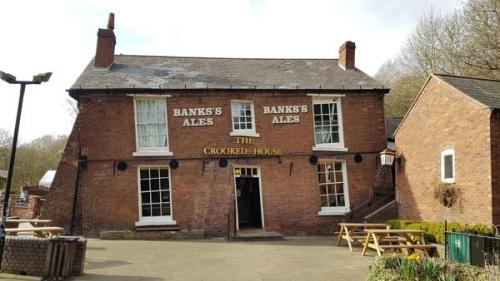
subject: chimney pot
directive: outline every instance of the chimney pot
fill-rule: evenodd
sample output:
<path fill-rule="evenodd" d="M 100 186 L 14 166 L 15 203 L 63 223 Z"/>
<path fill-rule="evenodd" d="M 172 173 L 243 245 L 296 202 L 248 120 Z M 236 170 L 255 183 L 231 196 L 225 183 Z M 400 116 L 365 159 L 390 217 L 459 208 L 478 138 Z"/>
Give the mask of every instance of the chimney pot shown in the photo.
<path fill-rule="evenodd" d="M 114 30 L 114 13 L 110 13 L 109 15 L 107 27 L 109 29 Z"/>
<path fill-rule="evenodd" d="M 355 50 L 356 46 L 354 42 L 350 41 L 346 41 L 339 49 L 339 58 L 338 63 L 343 69 L 347 70 L 351 69 L 355 69 Z"/>
<path fill-rule="evenodd" d="M 107 68 L 113 64 L 114 60 L 114 54 L 116 42 L 116 38 L 113 30 L 114 28 L 114 13 L 110 13 L 108 20 L 107 29 L 98 29 L 97 37 L 98 37 L 96 50 L 95 61 L 95 68 Z"/>

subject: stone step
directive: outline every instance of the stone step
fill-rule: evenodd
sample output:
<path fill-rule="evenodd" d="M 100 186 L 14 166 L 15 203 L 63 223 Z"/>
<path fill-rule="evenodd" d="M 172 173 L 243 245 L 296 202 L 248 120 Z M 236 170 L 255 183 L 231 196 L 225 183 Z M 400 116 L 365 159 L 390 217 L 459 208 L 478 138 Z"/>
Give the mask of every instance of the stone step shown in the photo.
<path fill-rule="evenodd" d="M 237 241 L 278 241 L 285 240 L 284 236 L 281 234 L 277 232 L 273 231 L 239 231 L 232 239 L 232 240 Z"/>
<path fill-rule="evenodd" d="M 204 239 L 205 237 L 203 229 L 179 230 L 171 230 L 173 229 L 164 230 L 160 228 L 155 228 L 147 230 L 143 229 L 141 231 L 133 230 L 113 230 L 101 231 L 99 238 L 105 240 L 174 240 L 197 239 Z"/>
<path fill-rule="evenodd" d="M 135 231 L 176 231 L 180 230 L 180 228 L 176 226 L 142 226 L 140 227 L 135 227 Z"/>

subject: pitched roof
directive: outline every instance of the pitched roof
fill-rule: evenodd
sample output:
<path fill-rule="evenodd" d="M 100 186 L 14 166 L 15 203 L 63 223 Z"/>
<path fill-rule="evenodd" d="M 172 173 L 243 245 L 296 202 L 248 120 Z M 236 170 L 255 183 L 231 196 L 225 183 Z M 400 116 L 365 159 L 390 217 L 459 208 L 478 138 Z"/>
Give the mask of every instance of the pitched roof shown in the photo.
<path fill-rule="evenodd" d="M 438 78 L 444 81 L 463 93 L 467 95 L 480 103 L 492 108 L 500 109 L 500 80 L 493 80 L 474 78 L 470 77 L 456 76 L 441 74 L 435 74 Z"/>
<path fill-rule="evenodd" d="M 208 88 L 219 89 L 321 89 L 340 90 L 344 89 L 353 90 L 366 89 L 370 90 L 379 89 L 386 93 L 388 89 L 360 70 L 344 70 L 338 66 L 338 59 L 265 59 L 243 58 L 212 58 L 190 57 L 150 56 L 122 55 L 115 55 L 113 65 L 107 69 L 95 69 L 93 59 L 70 89 L 70 91 L 85 89 L 200 89 Z"/>
<path fill-rule="evenodd" d="M 393 139 L 396 128 L 398 127 L 402 120 L 402 118 L 385 118 L 386 132 L 386 137 L 389 139 Z"/>
<path fill-rule="evenodd" d="M 45 174 L 42 177 L 39 182 L 39 186 L 43 187 L 50 188 L 51 185 L 55 177 L 56 173 L 56 171 L 54 170 L 47 170 Z"/>
<path fill-rule="evenodd" d="M 393 134 L 396 135 L 405 122 L 408 115 L 409 115 L 422 94 L 428 83 L 435 77 L 447 83 L 469 97 L 486 106 L 497 109 L 500 108 L 500 80 L 493 80 L 469 77 L 461 76 L 457 76 L 446 74 L 430 74 L 410 107 Z"/>

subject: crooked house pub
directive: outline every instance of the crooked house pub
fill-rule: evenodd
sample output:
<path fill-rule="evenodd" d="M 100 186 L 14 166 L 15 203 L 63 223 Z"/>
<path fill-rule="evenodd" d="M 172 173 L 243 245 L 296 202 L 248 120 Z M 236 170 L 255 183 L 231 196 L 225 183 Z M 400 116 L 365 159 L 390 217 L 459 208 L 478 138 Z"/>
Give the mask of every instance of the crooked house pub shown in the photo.
<path fill-rule="evenodd" d="M 79 112 L 42 214 L 49 217 L 68 231 L 93 236 L 104 230 L 141 229 L 166 229 L 202 233 L 206 237 L 226 235 L 229 230 L 259 229 L 287 234 L 315 234 L 328 233 L 334 224 L 345 219 L 353 208 L 367 200 L 379 166 L 377 155 L 386 147 L 383 99 L 388 90 L 355 66 L 355 43 L 348 41 L 339 48 L 338 59 L 264 59 L 115 55 L 114 15 L 110 15 L 107 28 L 98 30 L 96 55 L 68 91 L 70 96 L 78 102 Z"/>

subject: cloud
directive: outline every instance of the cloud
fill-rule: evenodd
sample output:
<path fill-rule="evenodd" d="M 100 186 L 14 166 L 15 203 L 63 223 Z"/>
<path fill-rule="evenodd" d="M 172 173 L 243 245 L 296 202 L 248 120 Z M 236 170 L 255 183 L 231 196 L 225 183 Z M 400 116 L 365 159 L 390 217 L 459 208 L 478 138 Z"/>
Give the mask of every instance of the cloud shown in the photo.
<path fill-rule="evenodd" d="M 380 65 L 395 54 L 403 41 L 416 23 L 420 14 L 432 4 L 445 11 L 455 8 L 456 0 L 434 1 L 365 0 L 341 1 L 320 0 L 300 1 L 272 0 L 153 1 L 149 0 L 135 1 L 111 1 L 93 0 L 65 1 L 61 0 L 45 1 L 5 1 L 0 12 L 0 20 L 2 44 L 0 55 L 0 69 L 27 79 L 38 72 L 53 71 L 54 75 L 49 83 L 27 88 L 21 128 L 21 140 L 27 141 L 45 134 L 69 134 L 73 120 L 68 114 L 65 89 L 69 88 L 95 53 L 97 27 L 105 27 L 109 11 L 116 14 L 115 30 L 117 37 L 116 53 L 157 55 L 248 57 L 337 58 L 338 48 L 345 40 L 353 40 L 357 43 L 356 66 L 373 75 Z M 17 105 L 18 89 L 0 81 L 0 127 L 12 131 Z"/>

